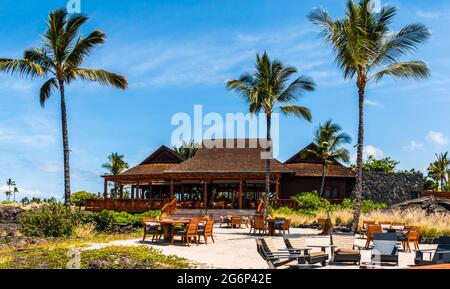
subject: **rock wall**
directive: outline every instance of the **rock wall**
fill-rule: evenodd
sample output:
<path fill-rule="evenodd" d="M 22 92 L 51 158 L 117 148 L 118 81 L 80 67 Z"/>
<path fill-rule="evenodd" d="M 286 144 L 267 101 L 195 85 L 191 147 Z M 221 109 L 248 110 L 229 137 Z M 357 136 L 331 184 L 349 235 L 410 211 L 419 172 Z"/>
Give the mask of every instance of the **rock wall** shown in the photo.
<path fill-rule="evenodd" d="M 389 205 L 396 204 L 408 200 L 420 197 L 423 189 L 423 175 L 420 173 L 416 174 L 408 173 L 395 173 L 373 172 L 363 172 L 363 199 L 370 199 L 376 202 L 383 202 Z"/>

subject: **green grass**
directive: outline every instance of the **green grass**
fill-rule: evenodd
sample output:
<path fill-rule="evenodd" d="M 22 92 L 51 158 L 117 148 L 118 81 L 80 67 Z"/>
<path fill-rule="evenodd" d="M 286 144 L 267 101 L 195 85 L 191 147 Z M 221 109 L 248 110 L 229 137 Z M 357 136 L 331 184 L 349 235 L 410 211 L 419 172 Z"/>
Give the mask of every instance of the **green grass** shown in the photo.
<path fill-rule="evenodd" d="M 187 260 L 176 256 L 167 256 L 162 254 L 157 250 L 144 246 L 135 246 L 131 247 L 121 246 L 110 246 L 105 248 L 92 250 L 86 250 L 80 251 L 80 256 L 81 260 L 80 267 L 83 269 L 176 269 L 184 269 L 189 268 L 189 264 Z M 65 269 L 70 259 L 68 255 L 68 247 L 63 247 L 49 248 L 44 246 L 21 250 L 14 250 L 7 253 L 0 254 L 0 269 Z"/>

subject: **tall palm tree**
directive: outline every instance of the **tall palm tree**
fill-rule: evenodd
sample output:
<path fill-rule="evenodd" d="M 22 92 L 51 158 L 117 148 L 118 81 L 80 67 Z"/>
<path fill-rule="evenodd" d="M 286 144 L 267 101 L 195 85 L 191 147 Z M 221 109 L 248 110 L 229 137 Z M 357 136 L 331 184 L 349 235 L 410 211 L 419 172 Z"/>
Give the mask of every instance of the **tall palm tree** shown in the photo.
<path fill-rule="evenodd" d="M 125 161 L 124 160 L 124 155 L 120 155 L 116 152 L 117 153 L 111 153 L 108 157 L 109 162 L 103 164 L 102 167 L 106 169 L 108 172 L 107 174 L 113 175 L 117 175 L 124 171 L 124 170 L 129 168 L 129 164 Z M 119 193 L 119 191 L 122 198 L 123 196 L 123 187 L 118 185 L 117 183 L 114 183 L 114 187 L 113 190 L 115 194 Z"/>
<path fill-rule="evenodd" d="M 5 192 L 6 195 L 9 202 L 11 196 L 13 192 L 12 187 L 15 187 L 16 186 L 16 182 L 10 178 L 6 181 L 6 185 L 8 186 L 8 191 Z"/>
<path fill-rule="evenodd" d="M 14 185 L 13 192 L 13 200 L 15 203 L 15 199 L 16 193 L 20 192 L 19 191 L 18 188 L 15 186 Z"/>
<path fill-rule="evenodd" d="M 286 115 L 292 114 L 311 122 L 311 113 L 309 109 L 305 107 L 292 104 L 300 93 L 306 91 L 313 91 L 315 88 L 315 83 L 309 78 L 302 75 L 289 83 L 289 79 L 297 72 L 296 68 L 289 66 L 285 67 L 281 62 L 277 60 L 271 61 L 266 51 L 261 56 L 257 53 L 255 70 L 251 73 L 245 73 L 236 80 L 231 80 L 226 83 L 227 89 L 235 91 L 242 95 L 249 104 L 249 112 L 255 114 L 263 111 L 266 116 L 266 125 L 267 129 L 266 133 L 267 149 L 268 154 L 272 152 L 271 143 L 271 117 L 273 113 L 279 110 Z M 263 213 L 264 219 L 266 218 L 270 192 L 270 158 L 266 156 L 265 163 L 265 187 Z"/>
<path fill-rule="evenodd" d="M 196 153 L 198 149 L 198 144 L 193 141 L 195 140 L 191 140 L 188 142 L 183 141 L 183 142 L 179 147 L 175 146 L 174 145 L 172 149 L 179 154 L 187 159 L 192 158 Z"/>
<path fill-rule="evenodd" d="M 435 161 L 429 165 L 428 169 L 429 175 L 438 184 L 439 188 L 437 189 L 442 190 L 443 190 L 444 186 L 444 184 L 448 182 L 449 181 L 448 179 L 450 171 L 450 160 L 448 157 L 448 152 L 437 154 L 436 155 L 436 161 Z"/>
<path fill-rule="evenodd" d="M 342 129 L 339 125 L 334 123 L 330 119 L 322 125 L 320 125 L 315 134 L 313 145 L 314 143 L 314 148 L 304 150 L 306 155 L 310 155 L 321 160 L 322 166 L 322 177 L 320 191 L 320 197 L 323 196 L 326 174 L 329 165 L 339 161 L 349 162 L 350 158 L 349 150 L 341 147 L 342 145 L 351 143 L 351 137 L 345 133 L 341 133 Z"/>
<path fill-rule="evenodd" d="M 362 195 L 362 171 L 364 136 L 364 102 L 366 85 L 372 81 L 379 81 L 386 76 L 402 79 L 412 78 L 417 79 L 429 77 L 429 69 L 424 61 L 411 61 L 401 62 L 400 58 L 410 52 L 416 50 L 418 45 L 422 43 L 430 37 L 430 31 L 422 24 L 410 24 L 394 33 L 389 27 L 396 12 L 396 7 L 385 7 L 377 14 L 371 13 L 368 8 L 371 0 L 361 0 L 357 4 L 352 0 L 348 0 L 346 13 L 343 19 L 333 20 L 324 9 L 315 10 L 308 16 L 311 22 L 324 27 L 320 34 L 325 42 L 331 45 L 336 55 L 336 62 L 343 72 L 344 78 L 349 79 L 355 79 L 358 90 L 359 118 L 357 156 L 356 182 L 354 192 L 356 202 L 352 228 L 355 232 L 359 220 Z"/>
<path fill-rule="evenodd" d="M 70 181 L 69 148 L 65 94 L 65 86 L 78 79 L 91 81 L 106 85 L 110 85 L 122 89 L 127 88 L 127 81 L 125 77 L 102 69 L 85 68 L 81 67 L 83 61 L 92 51 L 94 47 L 104 43 L 107 37 L 105 33 L 99 30 L 95 30 L 85 37 L 79 35 L 79 31 L 82 26 L 88 19 L 88 17 L 80 14 L 75 14 L 69 17 L 66 9 L 61 9 L 53 11 L 49 14 L 48 27 L 43 37 L 44 42 L 42 47 L 29 49 L 25 50 L 24 55 L 22 59 L 12 59 L 0 58 L 0 71 L 9 72 L 11 73 L 16 72 L 23 76 L 28 76 L 32 78 L 39 77 L 50 77 L 42 86 L 40 90 L 40 103 L 43 108 L 45 103 L 55 89 L 60 91 L 60 99 L 62 130 L 64 162 L 64 191 L 65 203 L 68 204 L 70 197 Z"/>

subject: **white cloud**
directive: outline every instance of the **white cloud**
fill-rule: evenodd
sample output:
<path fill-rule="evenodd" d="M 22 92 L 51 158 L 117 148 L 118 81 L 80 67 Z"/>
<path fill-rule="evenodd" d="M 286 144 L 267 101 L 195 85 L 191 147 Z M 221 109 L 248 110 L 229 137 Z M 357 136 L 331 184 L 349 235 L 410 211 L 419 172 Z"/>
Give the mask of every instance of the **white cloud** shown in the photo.
<path fill-rule="evenodd" d="M 445 145 L 448 143 L 448 139 L 442 132 L 430 131 L 429 131 L 426 138 L 427 138 L 427 140 L 441 146 Z"/>
<path fill-rule="evenodd" d="M 403 147 L 404 149 L 410 152 L 414 152 L 423 148 L 423 144 L 421 143 L 417 143 L 417 142 L 413 140 L 411 141 L 407 144 L 407 145 Z"/>
<path fill-rule="evenodd" d="M 376 159 L 380 159 L 384 157 L 384 152 L 380 149 L 372 145 L 368 145 L 364 147 L 363 154 L 364 158 L 367 158 L 371 156 L 375 158 Z"/>
<path fill-rule="evenodd" d="M 436 19 L 441 17 L 444 15 L 440 12 L 434 11 L 428 11 L 420 10 L 416 12 L 417 16 L 422 17 L 420 18 L 432 19 Z"/>
<path fill-rule="evenodd" d="M 57 199 L 61 199 L 61 195 L 59 195 L 55 193 L 46 193 L 39 191 L 41 190 L 36 190 L 20 187 L 18 185 L 18 191 L 16 194 L 16 201 L 20 201 L 22 198 L 27 197 L 30 199 L 34 197 L 43 198 L 49 198 L 54 197 Z M 4 185 L 0 187 L 0 200 L 6 200 L 6 196 L 5 192 L 8 190 L 8 186 Z M 13 196 L 11 196 L 11 200 L 13 200 Z"/>
<path fill-rule="evenodd" d="M 364 104 L 368 106 L 372 106 L 373 107 L 381 105 L 378 103 L 378 102 L 370 100 L 371 99 L 365 99 Z"/>
<path fill-rule="evenodd" d="M 52 162 L 49 162 L 44 164 L 40 166 L 39 165 L 39 169 L 45 172 L 52 173 L 58 173 L 63 171 L 63 168 L 61 164 Z"/>

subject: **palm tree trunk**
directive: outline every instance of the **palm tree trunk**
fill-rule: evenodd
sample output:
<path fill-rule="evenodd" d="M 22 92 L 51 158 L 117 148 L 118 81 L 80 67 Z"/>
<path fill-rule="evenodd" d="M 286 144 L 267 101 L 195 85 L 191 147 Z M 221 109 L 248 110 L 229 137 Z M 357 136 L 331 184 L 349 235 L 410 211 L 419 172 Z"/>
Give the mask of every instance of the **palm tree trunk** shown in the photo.
<path fill-rule="evenodd" d="M 322 199 L 323 195 L 324 187 L 325 184 L 326 166 L 324 162 L 322 165 L 322 177 L 320 191 L 320 196 Z"/>
<path fill-rule="evenodd" d="M 68 135 L 67 120 L 67 116 L 65 99 L 64 80 L 59 80 L 60 93 L 61 97 L 61 109 L 62 131 L 63 143 L 64 165 L 64 196 L 65 204 L 67 205 L 69 204 L 71 191 L 70 188 L 70 173 L 69 154 L 70 150 L 69 149 Z"/>
<path fill-rule="evenodd" d="M 269 204 L 270 184 L 270 159 L 269 155 L 266 155 L 265 166 L 265 193 L 263 197 L 263 217 L 265 221 L 267 218 L 267 212 Z M 266 114 L 266 123 L 267 125 L 266 140 L 268 144 L 267 150 L 268 154 L 271 150 L 271 116 L 270 114 Z"/>
<path fill-rule="evenodd" d="M 364 137 L 364 107 L 365 85 L 365 81 L 358 80 L 359 98 L 359 115 L 358 138 L 357 152 L 356 169 L 356 181 L 354 191 L 353 193 L 356 200 L 355 204 L 354 215 L 352 225 L 352 231 L 356 232 L 359 222 L 361 204 L 362 196 L 362 167 L 363 159 Z"/>

